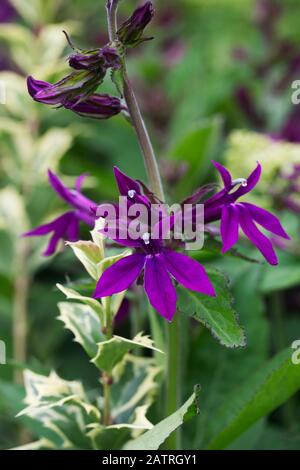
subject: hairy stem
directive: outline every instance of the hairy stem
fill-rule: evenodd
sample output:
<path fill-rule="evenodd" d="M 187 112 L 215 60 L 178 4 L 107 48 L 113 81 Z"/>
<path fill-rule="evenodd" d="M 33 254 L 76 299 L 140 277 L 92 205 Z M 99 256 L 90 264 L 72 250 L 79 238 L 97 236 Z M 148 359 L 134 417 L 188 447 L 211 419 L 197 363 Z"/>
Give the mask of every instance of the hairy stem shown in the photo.
<path fill-rule="evenodd" d="M 168 416 L 175 412 L 179 408 L 181 400 L 181 388 L 180 365 L 181 360 L 180 349 L 179 317 L 179 313 L 176 313 L 172 322 L 167 325 L 168 356 L 167 360 L 168 362 L 167 371 L 166 394 L 166 416 Z M 168 450 L 181 450 L 181 428 L 179 427 L 176 431 L 171 434 L 165 443 L 165 448 Z"/>

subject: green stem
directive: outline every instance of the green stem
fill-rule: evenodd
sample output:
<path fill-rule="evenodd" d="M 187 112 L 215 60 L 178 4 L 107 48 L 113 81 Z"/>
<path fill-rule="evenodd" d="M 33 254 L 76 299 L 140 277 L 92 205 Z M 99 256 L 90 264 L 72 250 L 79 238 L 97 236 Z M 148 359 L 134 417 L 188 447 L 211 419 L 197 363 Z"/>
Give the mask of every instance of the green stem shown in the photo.
<path fill-rule="evenodd" d="M 164 202 L 164 193 L 156 157 L 154 151 L 147 129 L 140 110 L 139 105 L 127 73 L 125 59 L 123 62 L 123 92 L 125 100 L 131 120 L 133 126 L 136 132 L 137 136 L 144 159 L 145 165 L 152 191 Z M 116 39 L 117 26 L 117 12 L 119 0 L 107 0 L 107 14 L 109 39 L 112 43 Z"/>
<path fill-rule="evenodd" d="M 123 89 L 124 95 L 131 121 L 136 132 L 137 136 L 144 159 L 145 166 L 147 171 L 148 177 L 152 191 L 163 201 L 165 200 L 163 188 L 158 166 L 153 147 L 144 121 L 134 92 L 127 74 L 126 68 L 124 65 L 123 74 L 123 81 L 124 87 Z"/>
<path fill-rule="evenodd" d="M 109 426 L 111 422 L 111 391 L 112 379 L 107 373 L 103 372 L 102 374 L 103 394 L 104 399 L 103 414 L 103 423 L 105 426 Z M 111 298 L 105 298 L 105 319 L 106 323 L 105 327 L 106 335 L 106 339 L 108 340 L 112 338 L 112 325 L 113 321 L 111 307 Z"/>
<path fill-rule="evenodd" d="M 179 320 L 179 314 L 176 313 L 172 322 L 167 325 L 168 356 L 166 395 L 166 415 L 168 416 L 175 412 L 179 408 L 181 401 L 181 383 L 180 364 L 181 360 L 180 353 L 180 343 Z M 179 429 L 170 435 L 165 444 L 165 448 L 168 450 L 181 450 L 181 428 L 177 428 Z"/>

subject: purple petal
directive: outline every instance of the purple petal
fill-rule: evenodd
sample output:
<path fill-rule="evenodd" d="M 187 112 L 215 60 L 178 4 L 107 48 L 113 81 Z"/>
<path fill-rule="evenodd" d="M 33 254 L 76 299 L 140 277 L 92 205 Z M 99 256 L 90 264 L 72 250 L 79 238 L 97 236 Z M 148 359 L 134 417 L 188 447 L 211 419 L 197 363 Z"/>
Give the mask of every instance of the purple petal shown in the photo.
<path fill-rule="evenodd" d="M 213 164 L 218 171 L 223 181 L 225 187 L 228 191 L 231 189 L 232 185 L 232 180 L 231 176 L 229 172 L 224 166 L 219 163 L 215 161 L 212 161 Z"/>
<path fill-rule="evenodd" d="M 145 267 L 144 288 L 151 304 L 161 315 L 169 321 L 171 321 L 176 311 L 176 290 L 171 280 L 164 263 L 161 255 L 151 256 L 153 255 L 147 257 Z"/>
<path fill-rule="evenodd" d="M 75 187 L 76 191 L 81 192 L 82 186 L 83 183 L 85 179 L 88 175 L 88 173 L 85 173 L 83 174 L 78 177 L 77 178 L 75 183 Z"/>
<path fill-rule="evenodd" d="M 215 291 L 205 270 L 201 264 L 185 255 L 165 248 L 163 254 L 165 265 L 170 274 L 181 284 L 186 288 L 211 296 L 216 296 Z"/>
<path fill-rule="evenodd" d="M 41 225 L 23 234 L 23 236 L 29 237 L 32 236 L 41 236 L 46 235 L 53 231 L 58 230 L 61 226 L 65 226 L 67 221 L 69 222 L 70 218 L 70 214 L 74 214 L 70 212 L 69 212 L 60 216 L 51 222 L 46 224 Z"/>
<path fill-rule="evenodd" d="M 240 203 L 248 209 L 253 219 L 260 225 L 267 230 L 277 235 L 286 239 L 290 239 L 290 238 L 282 226 L 278 218 L 266 210 L 255 205 L 250 203 Z"/>
<path fill-rule="evenodd" d="M 67 229 L 65 237 L 67 241 L 74 242 L 78 241 L 80 232 L 79 222 L 78 218 L 74 214 L 73 218 L 70 220 L 69 225 Z"/>
<path fill-rule="evenodd" d="M 37 93 L 43 89 L 47 88 L 52 85 L 49 84 L 49 83 L 42 81 L 36 80 L 31 76 L 30 75 L 27 79 L 27 85 L 28 91 L 31 97 L 34 98 Z"/>
<path fill-rule="evenodd" d="M 238 198 L 248 193 L 256 186 L 259 181 L 261 176 L 262 168 L 259 162 L 258 161 L 257 166 L 253 172 L 250 175 L 247 180 L 247 186 L 240 186 L 234 193 L 235 198 Z"/>
<path fill-rule="evenodd" d="M 93 297 L 96 298 L 106 297 L 124 291 L 130 287 L 132 283 L 136 280 L 143 268 L 145 261 L 145 255 L 137 253 L 121 259 L 111 266 L 103 273 L 98 282 Z"/>
<path fill-rule="evenodd" d="M 125 174 L 118 169 L 120 168 L 114 167 L 114 173 L 117 184 L 121 195 L 126 196 L 127 196 L 129 191 L 134 191 L 138 194 L 142 194 L 141 193 L 140 187 L 137 181 L 129 177 Z"/>
<path fill-rule="evenodd" d="M 223 244 L 222 251 L 223 254 L 232 248 L 238 240 L 239 232 L 239 217 L 238 208 L 233 204 L 223 207 L 222 212 L 220 230 Z"/>
<path fill-rule="evenodd" d="M 50 170 L 48 170 L 48 175 L 49 181 L 52 187 L 59 196 L 69 204 L 73 205 L 74 199 L 72 192 L 67 188 L 57 176 Z"/>
<path fill-rule="evenodd" d="M 252 217 L 250 213 L 245 207 L 241 205 L 240 215 L 240 223 L 241 227 L 245 234 L 259 250 L 268 262 L 272 265 L 278 265 L 278 260 L 276 254 L 273 248 L 272 244 L 268 238 L 258 230 L 256 226 L 252 220 Z"/>

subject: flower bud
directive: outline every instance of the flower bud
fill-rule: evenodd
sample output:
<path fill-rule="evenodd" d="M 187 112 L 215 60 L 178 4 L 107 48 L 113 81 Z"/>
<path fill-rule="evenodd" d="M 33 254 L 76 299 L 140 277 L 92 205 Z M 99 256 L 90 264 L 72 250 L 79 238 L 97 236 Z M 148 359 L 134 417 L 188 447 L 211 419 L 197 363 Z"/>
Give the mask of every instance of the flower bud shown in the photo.
<path fill-rule="evenodd" d="M 144 30 L 149 23 L 152 19 L 154 14 L 153 6 L 151 1 L 147 1 L 144 5 L 136 9 L 130 18 L 129 18 L 122 24 L 117 32 L 118 39 L 126 46 L 133 47 L 137 45 L 146 40 L 153 39 L 151 38 L 144 38 L 142 37 Z"/>
<path fill-rule="evenodd" d="M 77 97 L 84 99 L 93 93 L 102 81 L 104 77 L 103 73 L 99 71 L 97 73 L 88 71 L 78 71 L 71 74 L 54 84 L 47 83 L 36 80 L 31 77 L 28 78 L 27 83 L 29 93 L 35 101 L 45 104 L 52 105 L 63 105 L 67 102 Z"/>
<path fill-rule="evenodd" d="M 88 51 L 77 52 L 69 57 L 69 64 L 73 69 L 80 70 L 87 70 L 97 72 L 97 71 L 103 75 L 105 75 L 107 69 L 112 68 L 116 69 L 120 68 L 120 59 L 116 50 L 107 46 L 105 48 Z"/>
<path fill-rule="evenodd" d="M 70 101 L 64 104 L 65 108 L 69 109 L 83 117 L 88 117 L 96 119 L 107 119 L 112 117 L 120 113 L 124 108 L 119 98 L 106 95 L 94 94 L 84 101 Z"/>

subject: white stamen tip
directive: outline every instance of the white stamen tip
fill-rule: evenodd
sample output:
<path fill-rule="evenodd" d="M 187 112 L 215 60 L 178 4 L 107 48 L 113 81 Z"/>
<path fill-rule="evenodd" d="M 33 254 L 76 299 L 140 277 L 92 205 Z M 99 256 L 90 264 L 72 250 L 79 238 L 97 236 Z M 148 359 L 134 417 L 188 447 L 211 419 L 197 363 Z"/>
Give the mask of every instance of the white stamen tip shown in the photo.
<path fill-rule="evenodd" d="M 143 234 L 142 238 L 145 244 L 145 245 L 149 245 L 150 243 L 150 234 L 147 232 Z"/>
<path fill-rule="evenodd" d="M 136 191 L 134 190 L 129 190 L 128 192 L 128 196 L 131 200 L 132 199 L 135 197 L 136 193 Z"/>
<path fill-rule="evenodd" d="M 242 187 L 247 187 L 247 183 L 248 184 L 246 179 L 244 178 L 240 178 L 236 179 L 232 182 L 234 186 L 239 185 L 244 186 Z"/>

